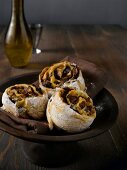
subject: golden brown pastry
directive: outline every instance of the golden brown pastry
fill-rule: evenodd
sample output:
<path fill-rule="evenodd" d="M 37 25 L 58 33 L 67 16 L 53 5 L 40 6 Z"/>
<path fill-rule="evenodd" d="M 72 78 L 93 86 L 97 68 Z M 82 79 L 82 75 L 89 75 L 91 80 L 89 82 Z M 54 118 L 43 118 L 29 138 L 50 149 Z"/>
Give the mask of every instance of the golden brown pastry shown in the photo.
<path fill-rule="evenodd" d="M 60 88 L 62 89 L 58 89 L 54 95 L 49 99 L 47 107 L 46 116 L 47 114 L 47 119 L 49 123 L 49 128 L 52 129 L 53 129 L 54 126 L 58 128 L 62 129 L 68 132 L 74 133 L 75 132 L 80 132 L 88 128 L 93 122 L 96 116 L 96 111 L 94 105 L 93 107 L 93 102 L 91 98 L 87 95 L 87 93 L 82 91 L 69 88 Z"/>
<path fill-rule="evenodd" d="M 29 116 L 35 119 L 40 119 L 43 117 L 44 117 L 47 104 L 48 100 L 48 98 L 47 93 L 46 93 L 39 88 L 37 88 L 33 85 L 27 84 L 18 84 L 11 86 L 7 88 L 4 92 L 2 97 L 2 101 L 3 107 L 2 107 L 5 111 L 9 112 L 17 117 L 28 118 Z"/>
<path fill-rule="evenodd" d="M 39 84 L 40 88 L 47 91 L 50 97 L 55 92 L 56 88 L 63 87 L 72 87 L 81 90 L 85 90 L 85 82 L 81 71 L 77 65 L 73 63 L 67 62 L 69 61 L 66 61 L 58 63 L 52 65 L 52 66 L 44 68 L 40 74 L 39 75 Z"/>

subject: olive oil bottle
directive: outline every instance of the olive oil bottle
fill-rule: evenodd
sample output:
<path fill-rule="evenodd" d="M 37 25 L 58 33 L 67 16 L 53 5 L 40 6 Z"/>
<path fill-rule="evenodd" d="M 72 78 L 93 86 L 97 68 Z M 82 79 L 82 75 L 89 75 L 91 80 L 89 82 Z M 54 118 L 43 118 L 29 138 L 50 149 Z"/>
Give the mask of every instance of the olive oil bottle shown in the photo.
<path fill-rule="evenodd" d="M 5 38 L 4 45 L 5 53 L 10 62 L 11 66 L 16 67 L 22 67 L 26 66 L 29 62 L 32 54 L 33 45 L 32 36 L 26 21 L 24 14 L 24 0 L 12 0 L 12 13 L 10 23 L 6 33 Z"/>

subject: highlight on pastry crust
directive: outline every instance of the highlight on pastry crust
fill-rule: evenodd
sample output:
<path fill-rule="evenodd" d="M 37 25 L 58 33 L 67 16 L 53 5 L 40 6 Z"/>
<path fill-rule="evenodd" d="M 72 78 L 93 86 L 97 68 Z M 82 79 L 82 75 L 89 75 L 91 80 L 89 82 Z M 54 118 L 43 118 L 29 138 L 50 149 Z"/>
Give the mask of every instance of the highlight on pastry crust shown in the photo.
<path fill-rule="evenodd" d="M 82 73 L 78 66 L 76 64 L 68 62 L 69 61 L 65 61 L 63 62 L 57 63 L 52 65 L 52 66 L 44 68 L 40 74 L 39 75 L 39 84 L 40 88 L 46 90 L 50 96 L 55 93 L 56 88 L 63 87 L 72 87 L 81 90 L 85 90 L 85 84 L 84 79 L 82 75 Z"/>
<path fill-rule="evenodd" d="M 30 117 L 36 119 L 40 119 L 45 115 L 46 105 L 47 107 L 48 98 L 47 93 L 46 93 L 39 88 L 35 87 L 34 85 L 26 84 L 18 84 L 11 86 L 7 88 L 4 92 L 2 96 L 2 102 L 3 106 L 2 107 L 5 111 L 9 112 L 15 116 L 17 117 L 26 118 Z"/>
<path fill-rule="evenodd" d="M 62 89 L 58 89 L 54 95 L 50 98 L 48 102 L 47 109 L 46 113 L 48 122 L 49 123 L 49 127 L 52 131 L 53 127 L 55 127 L 59 128 L 71 133 L 80 132 L 88 128 L 93 122 L 96 116 L 96 111 L 92 100 L 87 94 L 87 93 L 80 90 L 78 90 L 70 88 L 60 88 Z"/>

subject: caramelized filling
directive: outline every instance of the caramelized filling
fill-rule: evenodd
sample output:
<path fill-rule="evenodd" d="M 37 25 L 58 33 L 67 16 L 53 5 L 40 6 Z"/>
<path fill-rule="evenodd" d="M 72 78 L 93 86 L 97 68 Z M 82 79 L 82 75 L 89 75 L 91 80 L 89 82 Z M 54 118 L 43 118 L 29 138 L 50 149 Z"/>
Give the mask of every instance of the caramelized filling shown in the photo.
<path fill-rule="evenodd" d="M 42 85 L 49 88 L 54 88 L 59 87 L 64 83 L 70 79 L 76 79 L 79 75 L 79 69 L 76 65 L 72 64 L 69 62 L 65 61 L 65 62 L 58 63 L 53 65 L 50 67 L 48 67 L 42 70 L 41 75 L 40 73 Z"/>
<path fill-rule="evenodd" d="M 17 101 L 22 101 L 23 103 L 23 99 L 25 99 L 27 97 L 36 97 L 42 95 L 43 93 L 41 89 L 32 85 L 15 85 L 11 87 L 7 90 L 7 93 L 11 101 L 14 103 Z"/>
<path fill-rule="evenodd" d="M 71 108 L 77 112 L 82 115 L 84 114 L 88 116 L 92 116 L 93 113 L 94 115 L 95 111 L 95 107 L 93 106 L 92 99 L 89 97 L 85 95 L 81 92 L 79 92 L 73 89 L 69 88 L 63 88 L 62 92 L 61 90 L 61 95 L 63 102 L 64 102 L 69 105 L 70 105 Z"/>

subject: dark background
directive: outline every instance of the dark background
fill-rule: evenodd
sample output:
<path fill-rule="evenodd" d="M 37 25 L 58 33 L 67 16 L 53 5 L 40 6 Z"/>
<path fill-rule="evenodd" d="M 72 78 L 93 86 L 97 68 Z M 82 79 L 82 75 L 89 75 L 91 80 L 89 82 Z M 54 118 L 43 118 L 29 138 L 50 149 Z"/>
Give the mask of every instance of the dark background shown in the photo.
<path fill-rule="evenodd" d="M 27 19 L 28 23 L 33 23 L 52 24 L 119 24 L 123 26 L 127 27 L 127 0 L 24 0 L 25 4 L 25 15 Z M 11 6 L 11 0 L 0 0 L 0 25 L 4 25 L 8 24 L 10 16 Z"/>

